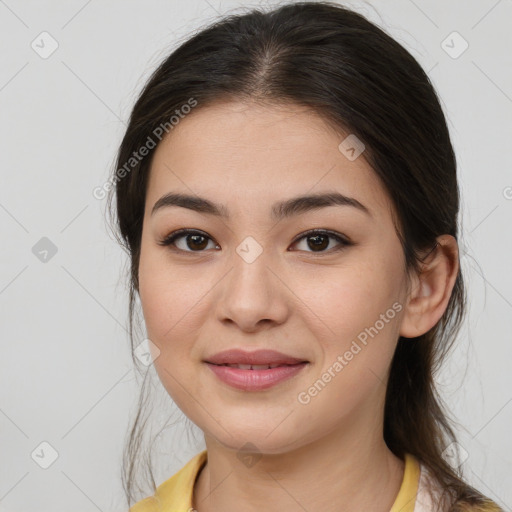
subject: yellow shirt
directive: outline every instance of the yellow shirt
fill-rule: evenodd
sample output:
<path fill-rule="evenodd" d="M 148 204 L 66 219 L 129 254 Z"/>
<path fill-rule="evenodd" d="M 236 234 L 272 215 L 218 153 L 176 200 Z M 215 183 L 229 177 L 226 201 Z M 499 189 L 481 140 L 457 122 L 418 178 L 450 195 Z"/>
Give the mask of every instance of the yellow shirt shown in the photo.
<path fill-rule="evenodd" d="M 207 449 L 195 456 L 180 470 L 170 478 L 157 487 L 155 494 L 138 502 L 131 507 L 129 512 L 193 512 L 192 503 L 193 493 L 196 477 L 207 461 Z M 430 473 L 412 454 L 405 454 L 405 461 L 404 476 L 397 497 L 389 512 L 431 512 L 433 508 L 425 486 Z M 501 511 L 496 505 L 496 508 L 490 507 L 488 512 Z"/>

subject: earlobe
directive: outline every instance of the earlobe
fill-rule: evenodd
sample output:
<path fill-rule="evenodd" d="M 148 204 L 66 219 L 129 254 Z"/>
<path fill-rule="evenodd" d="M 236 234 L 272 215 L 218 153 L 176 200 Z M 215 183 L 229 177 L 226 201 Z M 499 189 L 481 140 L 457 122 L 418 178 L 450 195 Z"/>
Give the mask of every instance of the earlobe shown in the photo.
<path fill-rule="evenodd" d="M 459 269 L 457 240 L 452 235 L 443 235 L 437 238 L 437 243 L 423 259 L 420 264 L 421 272 L 414 276 L 414 284 L 407 300 L 400 330 L 400 336 L 407 338 L 414 338 L 426 333 L 440 320 L 445 311 L 453 289 Z"/>

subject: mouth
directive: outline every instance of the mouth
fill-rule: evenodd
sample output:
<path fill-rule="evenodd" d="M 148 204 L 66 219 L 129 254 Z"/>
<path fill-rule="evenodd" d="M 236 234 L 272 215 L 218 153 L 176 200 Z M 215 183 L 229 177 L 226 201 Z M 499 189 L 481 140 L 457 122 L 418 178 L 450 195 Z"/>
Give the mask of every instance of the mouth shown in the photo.
<path fill-rule="evenodd" d="M 267 390 L 302 373 L 309 364 L 309 362 L 299 362 L 291 364 L 247 364 L 225 363 L 213 363 L 205 361 L 206 366 L 210 369 L 217 379 L 233 388 L 246 392 L 255 392 Z"/>
<path fill-rule="evenodd" d="M 225 363 L 221 364 L 217 364 L 206 361 L 207 363 L 212 364 L 216 366 L 222 366 L 244 370 L 253 370 L 258 371 L 271 369 L 281 367 L 285 367 L 296 366 L 301 365 L 307 363 L 307 361 L 303 361 L 298 363 L 290 364 L 262 364 L 258 365 L 254 364 L 229 364 Z"/>
<path fill-rule="evenodd" d="M 226 350 L 207 357 L 203 362 L 218 366 L 229 366 L 246 370 L 265 370 L 283 366 L 291 366 L 299 364 L 308 363 L 308 361 L 273 350 L 265 349 L 261 349 L 251 352 L 238 348 Z"/>

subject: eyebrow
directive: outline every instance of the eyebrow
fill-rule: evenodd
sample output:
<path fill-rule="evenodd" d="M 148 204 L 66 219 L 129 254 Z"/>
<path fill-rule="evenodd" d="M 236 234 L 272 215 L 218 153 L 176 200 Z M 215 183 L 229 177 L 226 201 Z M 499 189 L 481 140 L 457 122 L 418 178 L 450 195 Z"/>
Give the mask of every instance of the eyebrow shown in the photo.
<path fill-rule="evenodd" d="M 368 208 L 354 198 L 349 197 L 337 192 L 332 192 L 309 195 L 305 195 L 292 198 L 279 202 L 273 204 L 271 210 L 272 219 L 279 220 L 311 211 L 326 207 L 335 206 L 349 206 L 357 209 L 365 213 L 371 217 L 372 215 Z M 229 218 L 229 212 L 223 205 L 217 204 L 205 198 L 197 196 L 171 192 L 159 198 L 154 205 L 151 212 L 151 217 L 157 211 L 164 208 L 176 206 L 186 208 L 198 212 L 216 216 L 228 220 Z"/>

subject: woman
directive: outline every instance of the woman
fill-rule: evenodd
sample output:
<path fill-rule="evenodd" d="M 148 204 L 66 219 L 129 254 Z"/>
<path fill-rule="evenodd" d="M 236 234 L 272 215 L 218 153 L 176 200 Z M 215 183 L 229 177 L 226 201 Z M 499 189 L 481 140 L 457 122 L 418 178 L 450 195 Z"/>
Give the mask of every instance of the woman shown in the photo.
<path fill-rule="evenodd" d="M 134 107 L 118 155 L 115 175 L 116 209 L 120 238 L 131 257 L 130 315 L 139 297 L 156 372 L 169 396 L 204 433 L 206 448 L 174 475 L 129 509 L 133 512 L 196 510 L 200 512 L 244 510 L 413 512 L 428 511 L 493 511 L 501 508 L 462 480 L 458 445 L 432 376 L 448 353 L 463 318 L 465 298 L 457 244 L 459 199 L 455 158 L 444 116 L 431 82 L 414 58 L 398 43 L 358 13 L 329 2 L 306 2 L 286 5 L 272 11 L 229 16 L 196 34 L 173 52 L 151 76 Z M 125 487 L 131 504 L 135 465 L 143 424 L 138 414 L 127 449 Z"/>

